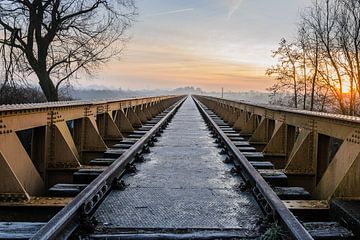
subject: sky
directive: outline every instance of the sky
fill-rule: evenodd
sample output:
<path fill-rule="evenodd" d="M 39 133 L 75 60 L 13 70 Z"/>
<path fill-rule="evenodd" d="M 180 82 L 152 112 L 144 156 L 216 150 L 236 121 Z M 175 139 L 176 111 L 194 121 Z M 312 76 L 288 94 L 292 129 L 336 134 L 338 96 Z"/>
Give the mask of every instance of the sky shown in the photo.
<path fill-rule="evenodd" d="M 135 23 L 129 31 L 131 38 L 119 61 L 111 61 L 98 72 L 94 77 L 80 80 L 78 84 L 83 87 L 138 89 L 170 89 L 186 86 L 199 87 L 207 91 L 220 91 L 222 87 L 226 91 L 247 91 L 251 90 L 264 91 L 273 83 L 265 74 L 265 69 L 275 63 L 271 56 L 271 51 L 276 49 L 279 42 L 282 37 L 289 39 L 296 37 L 296 27 L 301 10 L 310 4 L 311 0 L 136 0 L 139 14 Z"/>

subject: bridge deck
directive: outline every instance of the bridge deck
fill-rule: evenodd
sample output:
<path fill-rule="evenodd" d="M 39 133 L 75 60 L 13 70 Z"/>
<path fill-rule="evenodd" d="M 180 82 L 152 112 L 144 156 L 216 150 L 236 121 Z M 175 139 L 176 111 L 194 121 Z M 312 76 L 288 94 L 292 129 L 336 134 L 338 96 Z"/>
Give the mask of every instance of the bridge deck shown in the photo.
<path fill-rule="evenodd" d="M 123 191 L 113 190 L 95 213 L 96 219 L 100 222 L 102 227 L 97 229 L 97 233 L 106 232 L 117 232 L 126 229 L 199 229 L 203 230 L 220 229 L 230 229 L 242 232 L 246 236 L 257 236 L 259 232 L 259 220 L 264 216 L 250 192 L 241 192 L 235 187 L 244 182 L 241 178 L 232 174 L 231 170 L 232 164 L 228 165 L 222 162 L 224 156 L 220 155 L 217 147 L 192 99 L 188 98 L 168 126 L 157 143 L 145 157 L 147 161 L 137 165 L 138 173 L 125 176 L 125 182 L 130 185 Z"/>

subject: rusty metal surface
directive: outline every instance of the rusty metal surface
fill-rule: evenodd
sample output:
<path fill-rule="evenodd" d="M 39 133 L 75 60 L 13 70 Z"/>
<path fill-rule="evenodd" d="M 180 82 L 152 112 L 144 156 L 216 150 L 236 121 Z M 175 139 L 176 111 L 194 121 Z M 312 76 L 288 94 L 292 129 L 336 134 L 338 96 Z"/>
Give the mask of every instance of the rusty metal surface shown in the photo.
<path fill-rule="evenodd" d="M 260 208 L 250 192 L 240 192 L 236 188 L 239 184 L 243 183 L 242 179 L 230 173 L 231 166 L 223 163 L 224 157 L 219 154 L 219 150 L 214 142 L 191 98 L 189 98 L 180 109 L 166 129 L 159 140 L 146 157 L 147 161 L 137 166 L 138 172 L 134 175 L 125 176 L 125 182 L 130 185 L 123 191 L 112 191 L 99 208 L 95 214 L 96 219 L 102 223 L 101 229 L 107 231 L 132 228 L 141 229 L 235 229 L 242 231 L 243 236 L 256 236 L 260 234 L 258 229 L 263 215 Z"/>

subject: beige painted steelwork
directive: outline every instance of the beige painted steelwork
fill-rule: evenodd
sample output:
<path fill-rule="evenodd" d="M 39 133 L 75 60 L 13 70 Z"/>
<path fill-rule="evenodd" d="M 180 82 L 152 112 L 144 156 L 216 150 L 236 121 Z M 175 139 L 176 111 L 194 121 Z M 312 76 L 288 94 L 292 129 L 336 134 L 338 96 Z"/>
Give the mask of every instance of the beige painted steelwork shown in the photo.
<path fill-rule="evenodd" d="M 243 135 L 249 137 L 249 141 L 259 150 L 263 152 L 266 158 L 274 163 L 277 169 L 282 169 L 288 175 L 290 184 L 296 186 L 302 186 L 311 192 L 316 199 L 327 200 L 333 197 L 356 198 L 360 197 L 360 118 L 356 117 L 299 110 L 288 108 L 265 105 L 259 105 L 204 96 L 197 96 L 206 106 L 215 112 Z"/>
<path fill-rule="evenodd" d="M 10 201 L 22 199 L 29 199 L 33 196 L 43 196 L 46 188 L 58 182 L 70 181 L 72 173 L 87 163 L 91 158 L 99 156 L 113 143 L 120 140 L 129 133 L 133 132 L 135 127 L 139 127 L 145 122 L 178 100 L 180 96 L 162 96 L 158 97 L 137 98 L 121 100 L 99 101 L 92 102 L 88 101 L 80 101 L 15 105 L 6 105 L 0 106 L 0 201 Z M 20 135 L 27 140 L 22 142 Z"/>

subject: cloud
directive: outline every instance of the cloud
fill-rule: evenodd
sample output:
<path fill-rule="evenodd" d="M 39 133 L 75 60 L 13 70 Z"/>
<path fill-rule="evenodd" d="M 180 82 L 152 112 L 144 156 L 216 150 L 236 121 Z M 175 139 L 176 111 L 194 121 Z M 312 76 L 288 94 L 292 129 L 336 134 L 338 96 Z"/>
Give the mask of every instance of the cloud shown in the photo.
<path fill-rule="evenodd" d="M 244 1 L 245 0 L 230 0 L 230 3 L 228 15 L 228 19 L 230 19 L 232 16 L 239 8 Z"/>
<path fill-rule="evenodd" d="M 162 12 L 157 13 L 145 16 L 146 17 L 160 16 L 174 14 L 186 12 L 193 11 L 195 10 L 192 8 L 184 8 L 186 9 L 181 9 L 168 11 Z"/>

